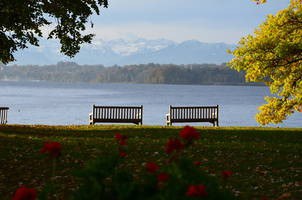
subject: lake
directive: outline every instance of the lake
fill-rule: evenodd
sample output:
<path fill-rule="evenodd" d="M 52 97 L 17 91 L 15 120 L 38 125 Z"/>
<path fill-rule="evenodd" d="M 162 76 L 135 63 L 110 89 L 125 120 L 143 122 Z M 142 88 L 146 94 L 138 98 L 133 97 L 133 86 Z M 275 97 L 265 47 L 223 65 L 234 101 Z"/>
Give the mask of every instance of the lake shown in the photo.
<path fill-rule="evenodd" d="M 143 121 L 145 125 L 165 125 L 165 115 L 168 111 L 170 105 L 188 106 L 201 105 L 220 105 L 220 112 L 219 110 L 220 117 L 219 122 L 221 126 L 259 126 L 255 120 L 255 115 L 259 106 L 265 102 L 263 97 L 270 94 L 268 87 L 244 86 L 219 86 L 189 85 L 135 84 L 92 84 L 78 83 L 74 84 L 41 82 L 20 82 L 0 81 L 0 106 L 6 106 L 10 107 L 8 118 L 8 124 L 38 124 L 59 125 L 88 124 L 88 115 L 91 111 L 93 104 L 98 105 L 144 105 L 144 116 Z M 277 126 L 297 127 L 301 127 L 302 113 L 296 113 L 283 123 Z M 211 124 L 203 123 L 192 124 L 197 125 L 211 126 Z"/>

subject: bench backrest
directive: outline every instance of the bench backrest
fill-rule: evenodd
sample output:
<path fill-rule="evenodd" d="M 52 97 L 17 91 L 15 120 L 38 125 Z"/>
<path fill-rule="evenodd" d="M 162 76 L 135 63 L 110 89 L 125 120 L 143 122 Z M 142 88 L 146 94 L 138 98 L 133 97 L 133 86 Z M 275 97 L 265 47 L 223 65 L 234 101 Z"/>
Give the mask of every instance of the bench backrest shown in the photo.
<path fill-rule="evenodd" d="M 134 120 L 132 119 L 140 120 L 142 119 L 143 111 L 143 106 L 97 106 L 94 105 L 93 108 L 93 117 L 94 119 L 117 120 Z"/>
<path fill-rule="evenodd" d="M 9 109 L 8 107 L 0 107 L 0 124 L 6 124 L 7 122 L 7 113 Z"/>
<path fill-rule="evenodd" d="M 207 120 L 218 120 L 218 105 L 216 106 L 200 106 L 182 107 L 178 107 L 170 106 L 170 114 L 171 120 L 196 120 L 200 119 Z"/>

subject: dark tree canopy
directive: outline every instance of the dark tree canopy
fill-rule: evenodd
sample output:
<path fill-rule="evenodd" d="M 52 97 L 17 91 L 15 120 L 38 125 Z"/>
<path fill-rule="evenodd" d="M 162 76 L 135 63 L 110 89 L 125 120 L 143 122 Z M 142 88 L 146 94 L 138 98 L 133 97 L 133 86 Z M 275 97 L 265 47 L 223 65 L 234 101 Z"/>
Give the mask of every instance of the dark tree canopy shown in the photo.
<path fill-rule="evenodd" d="M 42 28 L 51 27 L 51 30 L 48 36 L 48 39 L 54 38 L 59 40 L 61 44 L 61 52 L 68 56 L 73 57 L 80 49 L 80 45 L 84 43 L 90 43 L 94 34 L 83 34 L 90 17 L 93 13 L 99 14 L 101 7 L 108 7 L 108 0 L 0 0 L 0 62 L 5 64 L 15 60 L 13 54 L 16 50 L 27 48 L 27 44 L 38 46 L 39 37 L 42 37 Z"/>

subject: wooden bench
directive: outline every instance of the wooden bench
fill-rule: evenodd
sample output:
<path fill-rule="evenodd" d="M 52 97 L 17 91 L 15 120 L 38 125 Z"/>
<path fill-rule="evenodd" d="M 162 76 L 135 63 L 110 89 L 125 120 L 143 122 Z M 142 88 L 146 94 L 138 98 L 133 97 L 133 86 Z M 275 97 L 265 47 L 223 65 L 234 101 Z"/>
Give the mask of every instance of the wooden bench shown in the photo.
<path fill-rule="evenodd" d="M 142 124 L 143 110 L 143 106 L 97 106 L 93 105 L 92 113 L 89 114 L 89 122 L 91 125 L 97 123 L 131 123 L 138 124 L 136 125 Z"/>
<path fill-rule="evenodd" d="M 172 123 L 176 123 L 195 122 L 208 122 L 213 124 L 213 126 L 219 126 L 218 121 L 218 115 L 219 107 L 218 105 L 216 106 L 198 106 L 184 107 L 180 107 L 170 106 L 169 112 L 166 116 L 166 124 L 168 125 L 172 125 Z"/>
<path fill-rule="evenodd" d="M 7 107 L 0 107 L 0 124 L 6 124 L 7 122 L 7 115 L 9 108 Z"/>

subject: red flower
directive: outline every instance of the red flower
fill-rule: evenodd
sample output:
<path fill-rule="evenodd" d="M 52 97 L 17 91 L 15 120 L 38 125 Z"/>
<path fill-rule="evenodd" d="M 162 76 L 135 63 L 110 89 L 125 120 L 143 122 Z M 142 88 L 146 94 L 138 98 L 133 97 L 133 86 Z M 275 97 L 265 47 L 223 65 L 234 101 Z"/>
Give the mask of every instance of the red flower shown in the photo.
<path fill-rule="evenodd" d="M 24 186 L 21 186 L 21 187 L 17 189 L 13 196 L 12 200 L 33 200 L 37 199 L 37 194 L 36 190 L 32 188 L 28 188 Z"/>
<path fill-rule="evenodd" d="M 116 133 L 115 135 L 115 139 L 118 141 L 122 140 L 126 140 L 128 138 L 124 135 L 119 134 L 121 133 Z"/>
<path fill-rule="evenodd" d="M 206 187 L 204 185 L 200 184 L 201 185 L 190 185 L 187 190 L 186 195 L 186 196 L 193 197 L 204 197 L 208 195 L 208 193 L 206 191 Z"/>
<path fill-rule="evenodd" d="M 158 174 L 157 177 L 158 182 L 166 182 L 169 178 L 169 174 L 163 172 L 163 173 Z"/>
<path fill-rule="evenodd" d="M 186 126 L 180 131 L 179 136 L 185 140 L 190 141 L 194 140 L 198 140 L 200 137 L 200 133 L 198 132 L 197 131 L 194 127 L 188 126 Z"/>
<path fill-rule="evenodd" d="M 121 133 L 117 133 L 116 135 L 115 133 L 115 138 L 120 146 L 123 146 L 127 145 L 127 137 L 124 135 L 119 134 Z"/>
<path fill-rule="evenodd" d="M 120 147 L 121 146 L 126 146 L 127 144 L 127 140 L 125 139 L 121 140 L 119 142 Z"/>
<path fill-rule="evenodd" d="M 199 161 L 195 161 L 193 164 L 196 166 L 199 166 L 203 163 Z"/>
<path fill-rule="evenodd" d="M 171 154 L 172 152 L 181 150 L 185 147 L 184 146 L 179 139 L 175 138 L 170 138 L 167 143 L 165 147 L 165 150 L 167 154 Z"/>
<path fill-rule="evenodd" d="M 228 170 L 225 170 L 221 172 L 222 177 L 225 179 L 230 178 L 228 177 L 232 176 L 233 172 Z"/>
<path fill-rule="evenodd" d="M 123 158 L 127 156 L 127 153 L 123 151 L 120 151 L 119 154 L 120 157 Z"/>
<path fill-rule="evenodd" d="M 152 162 L 148 162 L 148 164 L 147 162 L 145 166 L 147 171 L 151 173 L 154 173 L 159 170 L 159 167 L 156 163 Z"/>
<path fill-rule="evenodd" d="M 44 145 L 40 151 L 42 153 L 48 154 L 52 157 L 55 158 L 61 155 L 61 152 L 62 148 L 60 143 L 56 142 L 45 142 Z"/>

